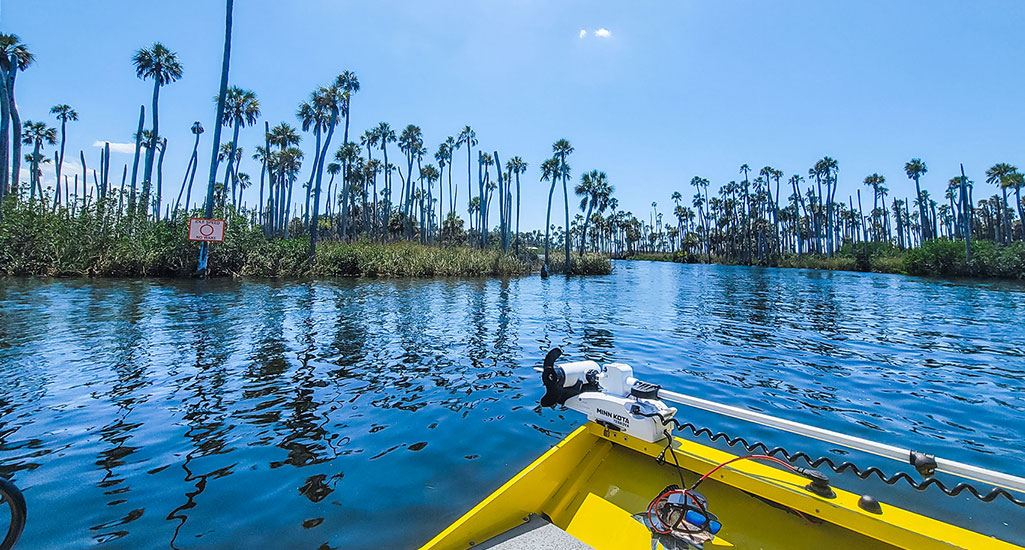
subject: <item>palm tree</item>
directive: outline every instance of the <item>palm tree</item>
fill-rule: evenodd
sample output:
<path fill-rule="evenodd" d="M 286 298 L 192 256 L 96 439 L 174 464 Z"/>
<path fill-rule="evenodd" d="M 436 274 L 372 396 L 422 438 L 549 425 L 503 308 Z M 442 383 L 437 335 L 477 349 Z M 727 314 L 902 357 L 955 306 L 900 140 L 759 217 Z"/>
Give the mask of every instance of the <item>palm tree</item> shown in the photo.
<path fill-rule="evenodd" d="M 357 77 L 354 72 L 346 70 L 337 76 L 333 86 L 337 94 L 339 105 L 339 115 L 345 118 L 343 133 L 343 147 L 349 145 L 350 107 L 352 96 L 359 91 L 360 85 Z M 351 185 L 348 177 L 355 172 L 349 168 L 348 163 L 343 161 L 341 170 L 342 178 L 342 204 L 348 205 Z M 341 223 L 343 230 L 347 227 L 347 218 L 348 210 L 344 205 L 341 210 Z M 318 166 L 314 169 L 322 173 L 322 167 Z"/>
<path fill-rule="evenodd" d="M 279 173 L 281 181 L 279 185 L 279 218 L 276 225 L 281 228 L 283 237 L 287 239 L 289 235 L 289 223 L 292 218 L 291 211 L 291 200 L 293 187 L 299 173 L 304 156 L 302 151 L 295 147 L 290 147 L 277 153 L 274 157 L 275 168 Z"/>
<path fill-rule="evenodd" d="M 920 232 L 923 244 L 930 237 L 929 226 L 927 222 L 928 217 L 926 211 L 926 206 L 927 200 L 923 195 L 920 185 L 920 177 L 927 172 L 927 165 L 918 158 L 914 158 L 905 165 L 905 170 L 907 177 L 915 182 L 916 188 L 916 195 L 919 208 Z"/>
<path fill-rule="evenodd" d="M 40 161 L 44 158 L 40 150 L 44 144 L 51 145 L 55 145 L 57 138 L 56 129 L 49 127 L 43 122 L 38 122 L 26 121 L 24 127 L 25 131 L 22 137 L 22 142 L 26 145 L 33 146 L 33 153 L 31 154 L 30 193 L 30 200 L 34 199 L 37 188 L 40 194 L 40 198 L 43 199 L 42 192 L 41 179 L 39 175 L 39 169 Z"/>
<path fill-rule="evenodd" d="M 54 106 L 50 109 L 50 113 L 55 115 L 56 119 L 61 122 L 60 139 L 60 150 L 57 157 L 56 171 L 57 191 L 55 195 L 54 210 L 59 202 L 59 184 L 61 181 L 62 167 L 64 160 L 66 137 L 66 123 L 69 121 L 78 121 L 78 114 L 71 106 L 64 104 Z"/>
<path fill-rule="evenodd" d="M 580 247 L 580 254 L 584 255 L 587 230 L 593 210 L 597 204 L 600 213 L 607 208 L 609 199 L 614 189 L 608 183 L 608 178 L 604 172 L 594 170 L 587 173 L 582 174 L 580 183 L 575 188 L 576 195 L 582 197 L 580 204 L 581 210 L 585 212 L 582 229 Z"/>
<path fill-rule="evenodd" d="M 185 209 L 189 210 L 190 204 L 192 187 L 198 163 L 198 148 L 200 135 L 205 131 L 200 121 L 195 121 L 191 128 L 191 132 L 195 135 L 194 149 L 189 161 L 181 189 L 174 207 L 174 213 L 177 214 L 181 201 L 183 193 L 185 193 Z M 259 150 L 254 157 L 259 155 Z M 187 193 L 185 192 L 187 184 Z"/>
<path fill-rule="evenodd" d="M 570 254 L 570 226 L 569 222 L 568 189 L 567 182 L 570 175 L 570 168 L 566 162 L 566 157 L 575 150 L 566 139 L 561 139 L 552 144 L 553 152 L 559 160 L 560 164 L 559 170 L 559 174 L 562 178 L 565 207 L 565 256 L 566 274 L 572 274 L 572 268 Z"/>
<path fill-rule="evenodd" d="M 551 225 L 551 208 L 553 195 L 558 177 L 560 164 L 558 158 L 553 157 L 544 161 L 541 166 L 541 181 L 551 181 L 550 192 L 549 190 L 545 232 L 545 263 L 544 265 L 546 273 L 549 262 L 550 254 L 550 241 L 549 236 Z"/>
<path fill-rule="evenodd" d="M 251 186 L 251 177 L 246 173 L 240 172 L 236 174 L 236 179 L 239 191 L 238 192 L 238 198 L 237 202 L 241 205 L 242 201 L 243 192 Z"/>
<path fill-rule="evenodd" d="M 1008 209 L 1007 194 L 1007 186 L 1003 185 L 1008 176 L 1016 172 L 1017 168 L 1007 163 L 998 163 L 986 171 L 986 183 L 993 185 L 999 186 L 1002 192 L 1002 207 L 998 210 L 997 221 L 997 241 L 1005 243 L 1010 241 L 1010 224 L 1007 214 Z"/>
<path fill-rule="evenodd" d="M 233 133 L 224 180 L 226 187 L 230 177 L 231 184 L 232 206 L 236 205 L 235 195 L 236 179 L 234 174 L 237 169 L 235 165 L 235 151 L 238 146 L 238 140 L 240 128 L 255 124 L 260 114 L 260 103 L 255 93 L 250 90 L 243 89 L 237 86 L 232 86 L 227 91 L 225 95 L 223 125 L 233 127 Z"/>
<path fill-rule="evenodd" d="M 230 65 L 230 55 L 233 9 L 233 0 L 226 0 L 225 19 L 225 36 L 222 57 L 221 77 L 219 86 L 218 101 L 216 107 L 215 122 L 205 210 L 205 217 L 210 219 L 213 215 L 215 186 L 217 162 L 216 156 L 220 145 L 220 138 L 228 85 L 228 77 Z M 206 275 L 209 248 L 207 242 L 202 242 L 197 269 L 197 273 L 203 276 Z"/>
<path fill-rule="evenodd" d="M 309 100 L 301 103 L 296 115 L 304 132 L 309 131 L 312 127 L 315 138 L 315 150 L 317 154 L 306 188 L 305 214 L 304 219 L 308 221 L 314 181 L 316 176 L 318 158 L 321 145 L 322 133 L 329 121 L 329 106 L 323 94 L 319 90 L 311 93 Z"/>
<path fill-rule="evenodd" d="M 150 77 L 154 82 L 152 105 L 152 126 L 150 140 L 147 151 L 143 177 L 142 204 L 148 207 L 151 187 L 154 158 L 159 137 L 159 120 L 158 111 L 159 93 L 161 86 L 174 82 L 182 77 L 182 66 L 179 61 L 176 53 L 168 49 L 159 42 L 155 42 L 151 47 L 139 49 L 133 56 L 133 63 L 138 77 L 144 80 Z M 220 112 L 217 120 L 221 119 Z M 220 98 L 217 103 L 222 104 Z"/>
<path fill-rule="evenodd" d="M 864 184 L 872 188 L 874 196 L 872 213 L 873 229 L 873 236 L 875 241 L 880 241 L 880 225 L 878 221 L 880 189 L 885 182 L 885 177 L 877 173 L 872 174 L 864 179 Z M 884 207 L 885 209 L 885 200 Z"/>
<path fill-rule="evenodd" d="M 335 85 L 340 90 L 341 108 L 341 113 L 345 120 L 343 135 L 343 145 L 349 144 L 350 108 L 352 96 L 360 90 L 360 84 L 355 73 L 346 69 L 337 78 Z M 346 176 L 350 171 L 345 163 L 343 163 L 342 170 L 343 186 L 343 202 L 347 199 L 350 192 L 350 186 Z M 346 213 L 343 211 L 343 218 Z"/>
<path fill-rule="evenodd" d="M 471 148 L 477 145 L 476 135 L 474 130 L 467 124 L 456 137 L 456 150 L 465 143 L 467 152 L 467 179 L 468 191 L 467 200 L 469 201 L 473 197 L 471 183 Z"/>
<path fill-rule="evenodd" d="M 442 182 L 446 166 L 449 166 L 452 158 L 452 150 L 448 140 L 440 143 L 434 157 L 438 164 L 439 175 L 438 179 L 439 187 L 438 201 L 439 199 L 439 220 L 444 218 L 443 210 L 444 207 Z M 447 138 L 454 142 L 454 138 Z M 448 201 L 451 203 L 451 194 Z M 451 192 L 451 184 L 450 187 L 450 194 Z"/>
<path fill-rule="evenodd" d="M 682 224 L 682 218 L 680 214 L 683 211 L 680 203 L 682 199 L 682 194 L 678 191 L 674 191 L 670 198 L 674 201 L 675 205 L 674 212 L 676 214 L 678 221 L 678 227 L 677 225 L 678 234 L 682 235 L 683 231 Z"/>
<path fill-rule="evenodd" d="M 1015 170 L 1013 173 L 1007 175 L 1003 182 L 1002 187 L 1006 190 L 1007 187 L 1013 187 L 1015 191 L 1016 203 L 1019 216 L 1019 227 L 1021 234 L 1021 239 L 1025 241 L 1025 205 L 1023 205 L 1020 193 L 1022 187 L 1025 186 L 1025 176 Z"/>
<path fill-rule="evenodd" d="M 480 218 L 477 223 L 481 233 L 481 248 L 485 247 L 487 243 L 488 229 L 487 221 L 489 212 L 488 209 L 490 201 L 489 192 L 488 194 L 490 179 L 489 168 L 494 162 L 493 157 L 489 153 L 482 151 L 478 151 L 478 195 L 481 199 Z"/>
<path fill-rule="evenodd" d="M 447 153 L 447 158 L 446 162 L 449 168 L 448 173 L 448 181 L 449 213 L 452 214 L 455 212 L 455 206 L 458 193 L 458 185 L 454 189 L 452 184 L 453 162 L 454 151 L 458 148 L 459 145 L 454 136 L 448 136 L 444 142 Z"/>
<path fill-rule="evenodd" d="M 709 206 L 708 202 L 707 189 L 710 182 L 706 179 L 699 176 L 694 176 L 690 182 L 696 192 L 691 204 L 698 210 L 700 223 L 703 231 L 704 251 L 707 259 L 711 252 L 709 223 L 707 211 Z M 701 194 L 704 190 L 704 195 Z"/>
<path fill-rule="evenodd" d="M 834 231 L 833 208 L 834 199 L 837 182 L 838 162 L 830 157 L 826 156 L 816 163 L 815 170 L 821 175 L 820 182 L 825 180 L 826 186 L 826 193 L 823 195 L 820 187 L 820 192 L 819 201 L 825 200 L 826 213 L 827 249 L 827 256 L 832 257 L 835 246 L 834 239 L 835 235 Z"/>
<path fill-rule="evenodd" d="M 360 145 L 351 142 L 342 144 L 336 152 L 334 159 L 341 163 L 342 185 L 342 190 L 340 194 L 340 200 L 341 208 L 339 209 L 341 233 L 345 236 L 348 225 L 348 215 L 349 211 L 348 207 L 350 194 L 346 186 L 348 183 L 351 187 L 351 178 L 355 176 L 357 171 L 353 170 L 354 164 L 358 162 L 360 158 Z M 350 174 L 345 174 L 347 170 Z"/>
<path fill-rule="evenodd" d="M 528 165 L 520 156 L 514 156 L 507 162 L 506 167 L 509 173 L 514 175 L 516 183 L 516 228 L 515 232 L 516 238 L 515 245 L 515 249 L 517 253 L 519 252 L 520 232 L 520 200 L 521 196 L 520 175 L 526 172 Z"/>
<path fill-rule="evenodd" d="M 384 199 L 385 203 L 385 207 L 381 221 L 382 227 L 386 225 L 388 219 L 391 214 L 391 199 L 392 195 L 391 178 L 391 166 L 388 161 L 387 150 L 387 144 L 396 142 L 397 138 L 395 133 L 387 122 L 380 122 L 376 128 L 375 132 L 379 141 L 383 157 L 385 195 Z"/>
<path fill-rule="evenodd" d="M 422 130 L 417 126 L 410 123 L 402 132 L 398 140 L 400 150 L 405 154 L 407 162 L 407 170 L 405 179 L 403 181 L 403 186 L 400 203 L 400 209 L 407 218 L 411 214 L 412 208 L 413 179 L 411 173 L 418 154 L 423 145 Z M 400 179 L 403 177 L 400 169 Z"/>
<path fill-rule="evenodd" d="M 427 197 L 428 203 L 425 208 L 421 208 L 421 240 L 426 240 L 432 232 L 432 224 L 429 219 L 433 214 L 433 207 L 429 204 L 432 198 L 431 194 L 431 190 L 435 182 L 440 180 L 441 175 L 439 169 L 431 164 L 427 164 L 420 169 L 420 174 L 425 182 L 428 193 Z"/>
<path fill-rule="evenodd" d="M 2 173 L 0 180 L 0 199 L 2 199 L 9 188 L 11 193 L 17 195 L 17 188 L 20 178 L 21 146 L 23 141 L 22 134 L 22 125 L 14 94 L 16 77 L 19 70 L 24 71 L 34 62 L 34 56 L 16 34 L 0 33 L 0 95 L 0 106 L 2 106 L 2 127 L 0 131 L 0 169 Z M 10 159 L 12 170 L 7 173 L 8 161 L 8 119 L 10 119 L 10 127 L 13 131 L 10 142 L 11 152 Z M 8 173 L 11 177 L 8 182 Z"/>
<path fill-rule="evenodd" d="M 330 217 L 332 213 L 331 208 L 332 201 L 329 200 L 332 195 L 333 182 L 336 175 L 341 171 L 341 165 L 335 162 L 327 163 L 326 170 L 330 177 L 327 188 L 327 195 L 329 199 L 326 206 L 325 214 Z"/>
<path fill-rule="evenodd" d="M 320 96 L 330 112 L 327 135 L 322 149 L 318 153 L 318 157 L 315 161 L 315 170 L 317 174 L 314 195 L 313 213 L 310 234 L 310 247 L 308 256 L 311 262 L 314 258 L 318 233 L 318 225 L 319 207 L 323 167 L 333 134 L 338 121 L 339 113 L 344 101 L 344 75 L 339 75 L 331 86 L 320 89 Z M 343 170 L 343 181 L 345 175 Z"/>

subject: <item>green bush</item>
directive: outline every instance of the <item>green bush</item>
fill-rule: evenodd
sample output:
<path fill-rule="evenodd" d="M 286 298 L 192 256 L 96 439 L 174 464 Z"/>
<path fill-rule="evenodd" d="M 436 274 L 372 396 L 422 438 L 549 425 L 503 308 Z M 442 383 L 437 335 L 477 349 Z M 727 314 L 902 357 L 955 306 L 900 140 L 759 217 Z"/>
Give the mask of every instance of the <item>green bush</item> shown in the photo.
<path fill-rule="evenodd" d="M 971 260 L 967 259 L 964 242 L 955 242 L 945 239 L 936 239 L 925 243 L 922 247 L 908 251 L 903 266 L 906 273 L 919 275 L 983 277 L 1021 279 L 1025 277 L 1025 243 L 1017 242 L 1007 246 L 987 241 L 978 241 L 971 244 Z"/>
<path fill-rule="evenodd" d="M 466 247 L 436 247 L 407 242 L 383 244 L 360 241 L 355 243 L 325 242 L 319 248 L 313 273 L 322 276 L 420 277 L 447 276 L 505 276 L 528 274 L 534 269 L 534 265 L 522 261 L 510 255 L 491 249 L 484 250 Z"/>
<path fill-rule="evenodd" d="M 4 217 L 0 221 L 0 275 L 128 277 L 186 277 L 192 275 L 198 262 L 200 244 L 187 239 L 188 213 L 183 212 L 171 220 L 151 221 L 139 217 L 117 216 L 106 204 L 93 205 L 74 216 L 61 207 L 56 212 L 40 203 L 15 202 L 9 199 L 2 205 Z M 227 221 L 225 242 L 210 244 L 209 274 L 213 276 L 292 277 L 329 276 L 410 277 L 459 276 L 514 276 L 537 272 L 541 265 L 536 253 L 528 251 L 518 255 L 502 252 L 496 245 L 483 250 L 469 246 L 430 246 L 404 241 L 388 244 L 361 241 L 350 243 L 324 241 L 319 244 L 314 263 L 308 261 L 309 239 L 305 234 L 286 239 L 267 239 L 261 228 L 232 209 L 214 213 Z M 603 274 L 611 272 L 611 264 L 607 257 L 589 254 L 574 259 L 574 272 L 578 274 Z M 301 226 L 294 226 L 294 235 L 302 230 Z"/>
<path fill-rule="evenodd" d="M 610 274 L 612 270 L 611 262 L 607 256 L 591 253 L 586 253 L 582 255 L 574 253 L 571 255 L 572 273 L 578 275 L 603 275 Z M 549 264 L 549 272 L 554 274 L 566 272 L 565 259 L 564 254 L 553 254 Z"/>

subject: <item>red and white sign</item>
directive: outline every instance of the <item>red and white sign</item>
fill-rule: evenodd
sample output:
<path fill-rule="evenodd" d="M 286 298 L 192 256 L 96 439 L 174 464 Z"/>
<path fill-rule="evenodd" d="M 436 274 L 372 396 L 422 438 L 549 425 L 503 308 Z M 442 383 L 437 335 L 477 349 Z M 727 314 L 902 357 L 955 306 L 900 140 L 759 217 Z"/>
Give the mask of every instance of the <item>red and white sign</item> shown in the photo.
<path fill-rule="evenodd" d="M 192 241 L 221 242 L 224 240 L 224 234 L 226 225 L 224 220 L 216 219 L 190 218 L 188 239 Z"/>

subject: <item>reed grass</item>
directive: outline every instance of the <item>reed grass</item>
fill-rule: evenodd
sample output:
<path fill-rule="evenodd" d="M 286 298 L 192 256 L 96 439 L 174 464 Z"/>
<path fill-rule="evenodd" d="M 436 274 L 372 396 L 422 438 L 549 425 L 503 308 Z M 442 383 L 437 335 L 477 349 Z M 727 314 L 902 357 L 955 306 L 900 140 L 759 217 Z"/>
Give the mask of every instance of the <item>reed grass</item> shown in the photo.
<path fill-rule="evenodd" d="M 8 200 L 2 206 L 4 215 L 0 221 L 0 274 L 51 277 L 192 277 L 198 262 L 200 244 L 187 239 L 188 216 L 198 216 L 201 212 L 181 213 L 169 220 L 153 221 L 140 217 L 118 216 L 104 213 L 103 205 L 93 205 L 72 215 L 62 207 L 55 210 L 37 202 L 31 203 Z M 481 249 L 465 245 L 450 246 L 428 245 L 405 241 L 383 243 L 364 240 L 355 242 L 324 241 L 319 244 L 314 261 L 308 261 L 309 240 L 306 234 L 287 239 L 268 239 L 261 228 L 233 210 L 229 209 L 215 213 L 227 221 L 225 241 L 211 245 L 208 275 L 238 277 L 433 277 L 451 276 L 496 277 L 517 276 L 540 272 L 541 262 L 534 253 L 516 255 L 493 248 Z M 588 254 L 574 260 L 574 274 L 608 274 L 612 263 L 605 257 Z"/>

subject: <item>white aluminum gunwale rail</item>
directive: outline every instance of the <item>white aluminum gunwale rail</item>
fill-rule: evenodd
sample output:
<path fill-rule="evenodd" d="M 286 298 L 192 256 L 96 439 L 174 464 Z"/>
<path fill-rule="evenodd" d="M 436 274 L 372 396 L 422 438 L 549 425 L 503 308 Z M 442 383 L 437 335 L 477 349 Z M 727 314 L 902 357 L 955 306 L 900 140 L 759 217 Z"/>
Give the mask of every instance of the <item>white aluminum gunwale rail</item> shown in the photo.
<path fill-rule="evenodd" d="M 860 451 L 908 463 L 912 454 L 911 450 L 885 444 L 780 418 L 659 388 L 658 398 L 695 408 L 781 430 Z M 1025 478 L 938 457 L 933 457 L 939 471 L 975 481 L 991 484 L 996 487 L 1025 493 Z"/>

